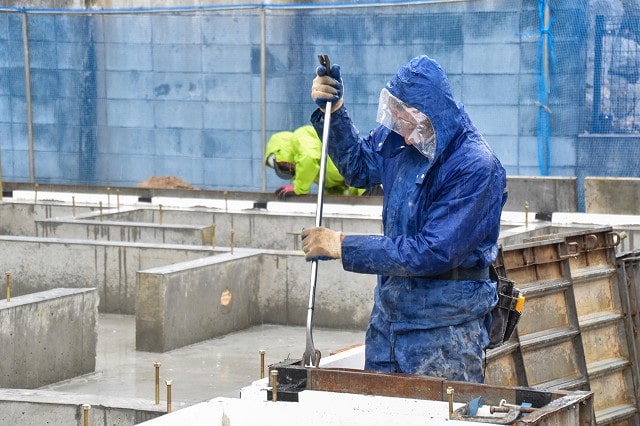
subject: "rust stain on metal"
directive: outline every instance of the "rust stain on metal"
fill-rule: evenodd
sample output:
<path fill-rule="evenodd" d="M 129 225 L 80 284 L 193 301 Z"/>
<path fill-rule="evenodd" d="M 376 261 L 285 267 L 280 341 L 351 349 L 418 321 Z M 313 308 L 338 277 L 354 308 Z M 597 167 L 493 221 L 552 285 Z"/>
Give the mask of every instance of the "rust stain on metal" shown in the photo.
<path fill-rule="evenodd" d="M 428 399 L 443 400 L 443 387 L 444 379 L 431 378 L 395 373 L 366 372 L 361 370 L 337 369 L 308 369 L 307 389 L 358 394 L 400 397 L 419 399 Z"/>

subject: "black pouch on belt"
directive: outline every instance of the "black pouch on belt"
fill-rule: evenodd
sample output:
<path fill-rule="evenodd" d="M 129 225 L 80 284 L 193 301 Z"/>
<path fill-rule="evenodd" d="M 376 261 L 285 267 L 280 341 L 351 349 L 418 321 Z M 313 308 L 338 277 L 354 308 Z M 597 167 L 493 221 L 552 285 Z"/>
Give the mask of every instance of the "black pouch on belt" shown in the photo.
<path fill-rule="evenodd" d="M 520 314 L 516 309 L 519 294 L 519 290 L 515 286 L 514 282 L 504 277 L 500 277 L 492 264 L 490 267 L 490 278 L 497 283 L 498 297 L 498 302 L 491 312 L 492 319 L 489 331 L 489 336 L 490 342 L 487 348 L 492 349 L 497 347 L 509 340 L 520 318 Z"/>

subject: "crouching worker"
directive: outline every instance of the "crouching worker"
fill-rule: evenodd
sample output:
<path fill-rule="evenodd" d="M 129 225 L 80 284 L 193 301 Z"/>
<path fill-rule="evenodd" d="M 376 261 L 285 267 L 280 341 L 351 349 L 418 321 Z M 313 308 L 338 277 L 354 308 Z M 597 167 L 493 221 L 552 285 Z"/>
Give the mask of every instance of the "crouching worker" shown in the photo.
<path fill-rule="evenodd" d="M 273 134 L 267 143 L 265 159 L 265 164 L 275 170 L 276 175 L 282 179 L 291 180 L 290 184 L 282 186 L 275 191 L 279 199 L 283 200 L 298 195 L 308 194 L 313 184 L 318 182 L 319 177 L 322 143 L 312 126 L 306 125 L 292 131 L 283 131 Z M 327 157 L 325 184 L 325 193 L 335 195 L 363 195 L 366 190 L 348 186 L 332 161 Z"/>
<path fill-rule="evenodd" d="M 319 108 L 310 116 L 318 134 L 322 133 L 325 102 L 332 101 L 328 153 L 342 174 L 352 184 L 365 187 L 381 183 L 384 188 L 382 220 L 385 235 L 348 235 L 323 227 L 316 227 L 302 231 L 302 244 L 306 260 L 340 259 L 346 271 L 379 275 L 374 294 L 374 303 L 365 338 L 365 369 L 433 376 L 458 381 L 483 382 L 482 353 L 489 343 L 488 332 L 491 311 L 498 299 L 496 285 L 490 278 L 488 268 L 497 256 L 501 212 L 506 199 L 506 172 L 461 105 L 455 102 L 446 74 L 437 63 L 426 56 L 418 56 L 402 67 L 380 92 L 376 127 L 363 139 L 359 136 L 342 101 L 343 85 L 338 64 L 332 66 L 330 78 L 321 65 L 312 86 L 312 97 Z"/>

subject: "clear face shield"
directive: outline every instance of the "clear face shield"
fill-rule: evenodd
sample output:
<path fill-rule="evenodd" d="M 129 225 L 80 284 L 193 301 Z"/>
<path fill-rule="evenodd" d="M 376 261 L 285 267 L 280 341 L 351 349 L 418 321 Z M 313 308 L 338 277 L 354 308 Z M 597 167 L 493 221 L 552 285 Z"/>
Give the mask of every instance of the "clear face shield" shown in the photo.
<path fill-rule="evenodd" d="M 426 157 L 430 160 L 433 160 L 436 150 L 436 137 L 434 128 L 429 118 L 417 109 L 405 103 L 394 96 L 385 88 L 381 90 L 376 121 L 380 124 L 397 133 L 405 138 L 406 143 L 413 146 Z"/>
<path fill-rule="evenodd" d="M 289 163 L 283 162 L 277 162 L 275 159 L 275 154 L 271 154 L 267 159 L 267 165 L 274 168 L 276 174 L 280 179 L 288 180 L 292 179 L 295 174 L 295 166 Z"/>

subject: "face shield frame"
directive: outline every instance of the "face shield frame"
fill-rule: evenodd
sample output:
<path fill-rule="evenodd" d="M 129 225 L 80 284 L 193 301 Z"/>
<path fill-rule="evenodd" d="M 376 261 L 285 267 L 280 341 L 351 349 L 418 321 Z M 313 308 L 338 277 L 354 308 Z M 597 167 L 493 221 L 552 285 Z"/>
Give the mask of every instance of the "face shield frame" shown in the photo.
<path fill-rule="evenodd" d="M 394 96 L 384 87 L 380 93 L 379 102 L 376 121 L 390 130 L 400 135 L 404 138 L 406 143 L 413 146 L 426 157 L 430 160 L 434 159 L 437 143 L 435 130 L 430 119 L 423 113 L 416 108 L 409 105 Z"/>

